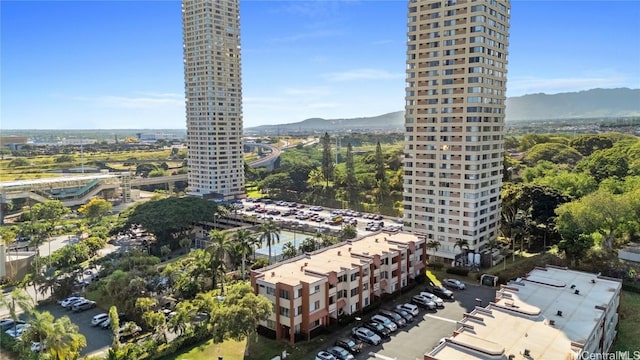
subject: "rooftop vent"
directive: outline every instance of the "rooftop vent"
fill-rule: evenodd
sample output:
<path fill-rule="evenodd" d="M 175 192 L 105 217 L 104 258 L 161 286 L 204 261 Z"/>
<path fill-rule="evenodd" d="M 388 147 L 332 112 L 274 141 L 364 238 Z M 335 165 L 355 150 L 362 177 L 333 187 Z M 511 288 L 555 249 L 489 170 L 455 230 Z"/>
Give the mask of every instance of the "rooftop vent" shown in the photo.
<path fill-rule="evenodd" d="M 569 287 L 572 289 L 573 289 L 577 286 L 574 284 L 573 284 Z"/>
<path fill-rule="evenodd" d="M 591 283 L 594 284 L 596 283 L 596 280 L 595 279 L 591 279 Z"/>
<path fill-rule="evenodd" d="M 580 292 L 577 288 L 574 292 L 574 294 L 579 295 L 580 293 Z"/>
<path fill-rule="evenodd" d="M 378 238 L 375 238 L 375 242 L 377 243 L 379 241 Z"/>
<path fill-rule="evenodd" d="M 508 357 L 508 360 L 514 360 L 516 356 L 514 354 L 510 354 Z"/>
<path fill-rule="evenodd" d="M 530 350 L 528 349 L 524 349 L 523 356 L 528 357 L 530 357 Z"/>
<path fill-rule="evenodd" d="M 341 256 L 341 251 L 338 251 L 337 254 L 339 256 Z"/>
<path fill-rule="evenodd" d="M 560 310 L 558 310 L 556 314 L 557 316 L 562 317 L 563 315 L 562 316 L 562 311 Z"/>
<path fill-rule="evenodd" d="M 555 320 L 549 320 L 549 324 L 550 326 L 554 326 L 555 324 Z"/>
<path fill-rule="evenodd" d="M 275 276 L 275 272 L 271 272 L 271 276 L 274 277 Z"/>
<path fill-rule="evenodd" d="M 350 247 L 349 246 L 348 251 L 351 252 L 352 248 Z"/>

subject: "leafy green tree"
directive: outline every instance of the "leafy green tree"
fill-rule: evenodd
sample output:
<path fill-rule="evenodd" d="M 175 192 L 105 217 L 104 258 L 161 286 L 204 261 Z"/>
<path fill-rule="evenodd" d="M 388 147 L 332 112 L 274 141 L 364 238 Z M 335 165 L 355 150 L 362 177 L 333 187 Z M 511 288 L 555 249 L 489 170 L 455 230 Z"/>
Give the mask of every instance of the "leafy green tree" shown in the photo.
<path fill-rule="evenodd" d="M 375 157 L 375 177 L 376 181 L 380 182 L 384 182 L 386 179 L 386 165 L 384 159 L 380 142 L 377 142 L 376 146 Z"/>
<path fill-rule="evenodd" d="M 317 248 L 317 242 L 312 238 L 307 238 L 303 240 L 299 246 L 299 248 L 300 252 L 305 253 L 312 252 L 316 250 Z"/>
<path fill-rule="evenodd" d="M 347 148 L 345 163 L 346 172 L 345 175 L 345 183 L 347 190 L 349 200 L 349 204 L 352 205 L 353 201 L 356 199 L 358 191 L 358 183 L 355 170 L 354 162 L 353 149 L 351 143 L 348 143 Z"/>
<path fill-rule="evenodd" d="M 321 140 L 322 150 L 322 154 L 321 171 L 324 178 L 326 182 L 326 187 L 329 188 L 329 182 L 333 177 L 334 167 L 334 163 L 331 150 L 331 140 L 329 134 L 325 132 L 325 133 Z"/>
<path fill-rule="evenodd" d="M 461 251 L 466 249 L 467 251 L 469 248 L 469 244 L 468 240 L 459 238 L 460 239 L 457 239 L 454 245 L 454 250 L 456 247 L 460 248 Z"/>
<path fill-rule="evenodd" d="M 579 238 L 573 232 L 579 232 L 579 234 L 590 235 L 594 233 L 598 233 L 602 236 L 603 240 L 602 246 L 607 253 L 611 255 L 615 248 L 614 240 L 621 237 L 629 229 L 628 225 L 632 222 L 637 222 L 632 203 L 632 199 L 625 194 L 615 195 L 605 191 L 599 190 L 580 199 L 563 205 L 556 210 L 557 216 L 556 226 L 563 236 L 563 240 Z"/>
<path fill-rule="evenodd" d="M 183 335 L 189 328 L 192 322 L 193 317 L 197 312 L 196 306 L 190 301 L 181 301 L 176 305 L 175 314 L 169 320 L 169 329 L 173 332 L 179 335 Z"/>
<path fill-rule="evenodd" d="M 584 156 L 590 156 L 594 151 L 610 148 L 613 146 L 613 141 L 608 137 L 604 135 L 585 134 L 576 137 L 570 140 L 569 145 L 570 146 L 575 149 L 579 152 Z"/>
<path fill-rule="evenodd" d="M 260 187 L 263 192 L 267 192 L 273 196 L 278 198 L 284 194 L 286 194 L 288 190 L 292 188 L 294 184 L 288 173 L 278 173 L 276 174 L 272 174 L 268 176 L 260 182 Z"/>
<path fill-rule="evenodd" d="M 624 150 L 617 146 L 612 148 L 597 151 L 577 165 L 576 170 L 579 171 L 584 171 L 591 175 L 598 183 L 609 177 L 614 177 L 621 179 L 628 175 L 629 169 L 628 159 Z"/>
<path fill-rule="evenodd" d="M 535 145 L 530 149 L 524 159 L 526 162 L 533 163 L 543 160 L 549 161 L 558 164 L 567 164 L 574 165 L 583 157 L 580 153 L 567 145 L 555 143 L 544 143 Z"/>
<path fill-rule="evenodd" d="M 220 309 L 222 313 L 220 317 L 223 321 L 221 323 L 227 326 L 225 333 L 226 337 L 236 340 L 251 339 L 257 330 L 260 321 L 265 321 L 273 312 L 272 302 L 262 295 L 255 295 L 250 285 L 243 283 L 238 283 L 230 286 L 223 301 L 223 305 Z"/>
<path fill-rule="evenodd" d="M 340 233 L 340 238 L 343 240 L 352 239 L 356 237 L 357 235 L 357 231 L 354 225 L 344 225 L 341 230 Z"/>
<path fill-rule="evenodd" d="M 39 222 L 43 224 L 45 232 L 48 236 L 49 246 L 49 254 L 51 254 L 51 250 L 50 245 L 51 239 L 50 237 L 59 221 L 66 215 L 70 213 L 70 209 L 65 206 L 60 200 L 49 200 L 48 201 L 34 205 L 29 211 L 29 215 L 33 221 Z"/>
<path fill-rule="evenodd" d="M 578 173 L 566 171 L 561 171 L 556 173 L 543 176 L 535 179 L 533 183 L 543 186 L 547 186 L 552 188 L 564 195 L 575 199 L 580 198 L 588 194 L 593 192 L 598 188 L 598 184 L 594 178 L 588 174 L 584 173 Z"/>
<path fill-rule="evenodd" d="M 109 315 L 110 325 L 112 332 L 113 338 L 112 349 L 117 351 L 120 345 L 118 333 L 118 329 L 120 328 L 120 323 L 119 314 L 116 306 L 111 306 L 109 310 Z"/>
<path fill-rule="evenodd" d="M 261 242 L 266 242 L 269 250 L 269 265 L 272 261 L 272 254 L 271 247 L 275 242 L 275 241 L 279 242 L 280 238 L 280 229 L 274 222 L 270 221 L 260 225 L 257 231 Z"/>
<path fill-rule="evenodd" d="M 113 209 L 113 205 L 105 199 L 93 198 L 79 208 L 78 211 L 80 213 L 91 223 L 96 223 L 100 221 L 102 217 L 109 214 Z"/>

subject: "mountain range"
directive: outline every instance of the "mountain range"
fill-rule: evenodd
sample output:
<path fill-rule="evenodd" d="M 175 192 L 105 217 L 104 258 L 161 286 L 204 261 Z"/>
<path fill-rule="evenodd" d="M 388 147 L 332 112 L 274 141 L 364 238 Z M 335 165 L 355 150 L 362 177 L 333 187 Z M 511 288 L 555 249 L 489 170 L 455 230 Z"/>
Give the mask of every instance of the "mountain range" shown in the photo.
<path fill-rule="evenodd" d="M 531 94 L 515 97 L 511 97 L 506 100 L 506 122 L 546 120 L 608 118 L 636 116 L 640 116 L 640 89 L 617 88 L 613 89 L 593 89 L 584 91 L 553 94 Z M 347 131 L 401 131 L 404 127 L 404 110 L 371 117 L 365 117 L 345 119 L 334 119 L 312 118 L 293 123 L 274 125 L 264 125 L 245 129 L 245 133 L 286 133 L 322 131 L 336 132 Z"/>

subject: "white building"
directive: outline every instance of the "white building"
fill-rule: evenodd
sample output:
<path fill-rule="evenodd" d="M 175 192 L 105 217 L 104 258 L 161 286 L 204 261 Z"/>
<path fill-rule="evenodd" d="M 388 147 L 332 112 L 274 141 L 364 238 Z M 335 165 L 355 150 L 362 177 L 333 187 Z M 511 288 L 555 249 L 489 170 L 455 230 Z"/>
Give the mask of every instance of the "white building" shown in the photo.
<path fill-rule="evenodd" d="M 207 198 L 228 199 L 243 197 L 245 193 L 242 136 L 243 131 L 240 45 L 239 0 L 182 0 L 182 7 L 186 104 L 188 159 L 189 170 L 188 181 L 190 194 Z"/>
<path fill-rule="evenodd" d="M 461 250 L 454 245 L 459 240 L 466 240 L 472 250 L 497 237 L 501 212 L 500 191 L 502 184 L 504 151 L 503 142 L 507 55 L 510 5 L 508 1 L 485 0 L 410 0 L 408 14 L 408 36 L 405 123 L 404 196 L 404 214 L 405 230 L 427 236 L 427 241 L 438 240 L 440 244 L 436 256 L 452 260 Z"/>
<path fill-rule="evenodd" d="M 615 338 L 621 287 L 620 280 L 587 273 L 548 266 L 544 268 L 535 268 L 525 277 L 500 288 L 496 295 L 496 300 L 484 308 L 477 307 L 457 323 L 459 327 L 453 335 L 424 356 L 424 360 L 449 359 L 537 359 L 591 359 L 608 352 Z"/>

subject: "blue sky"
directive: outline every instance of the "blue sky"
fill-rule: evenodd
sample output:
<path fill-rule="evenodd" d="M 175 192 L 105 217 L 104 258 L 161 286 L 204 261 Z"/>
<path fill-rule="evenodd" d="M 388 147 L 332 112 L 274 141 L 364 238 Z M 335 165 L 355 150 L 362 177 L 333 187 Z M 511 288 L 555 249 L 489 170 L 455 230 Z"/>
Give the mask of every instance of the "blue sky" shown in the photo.
<path fill-rule="evenodd" d="M 185 128 L 181 30 L 181 7 L 179 1 L 20 1 L 2 0 L 0 4 L 0 87 L 0 129 Z M 241 0 L 241 10 L 244 111 L 244 126 L 297 122 L 311 117 L 342 118 L 377 115 L 403 109 L 406 42 L 406 1 L 285 1 Z M 516 0 L 512 2 L 507 96 L 544 92 L 554 93 L 595 88 L 640 87 L 640 1 L 538 1 Z"/>

